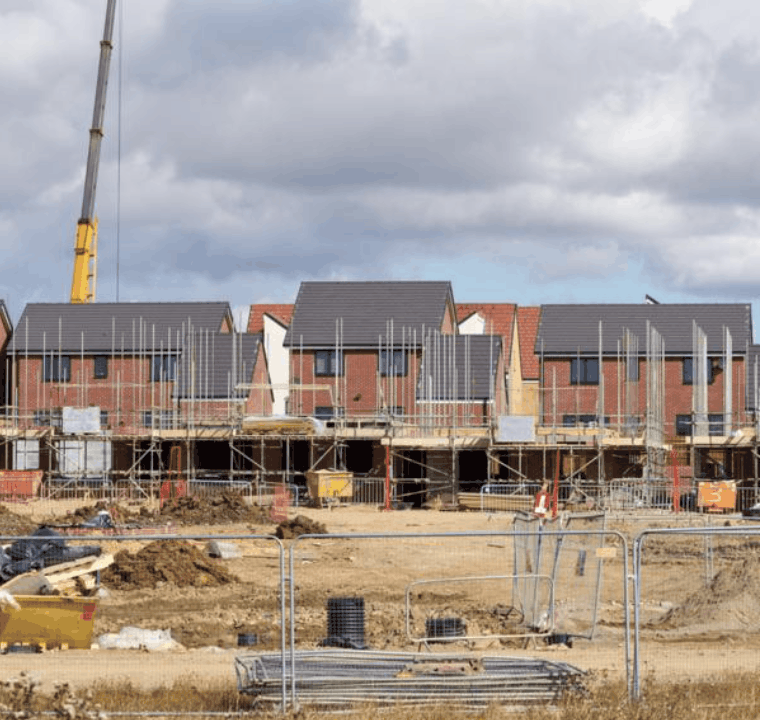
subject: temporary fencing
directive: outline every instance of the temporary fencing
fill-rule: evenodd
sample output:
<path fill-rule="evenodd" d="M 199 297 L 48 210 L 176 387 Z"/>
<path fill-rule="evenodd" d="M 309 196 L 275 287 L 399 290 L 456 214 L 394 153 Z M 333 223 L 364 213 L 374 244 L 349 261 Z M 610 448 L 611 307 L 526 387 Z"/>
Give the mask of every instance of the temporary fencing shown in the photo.
<path fill-rule="evenodd" d="M 377 653 L 402 653 L 412 677 L 451 671 L 451 663 L 465 663 L 455 674 L 480 677 L 467 663 L 478 656 L 510 658 L 515 669 L 555 646 L 562 653 L 575 646 L 593 651 L 582 655 L 596 668 L 618 668 L 629 683 L 628 557 L 625 538 L 600 526 L 596 529 L 528 528 L 472 533 L 306 535 L 294 540 L 289 550 L 290 600 L 290 658 L 284 666 L 271 659 L 264 663 L 270 673 L 290 673 L 290 702 L 295 706 L 316 698 L 319 704 L 342 704 L 341 683 L 330 685 L 338 677 L 361 677 L 364 662 L 375 662 Z M 506 681 L 481 699 L 487 704 L 500 690 L 505 701 L 511 696 Z M 440 663 L 444 653 L 449 659 L 448 669 L 425 667 L 424 658 Z M 251 658 L 247 672 L 256 675 L 256 660 Z M 597 625 L 601 605 L 604 611 L 604 627 Z M 325 675 L 318 680 L 315 668 L 324 666 Z M 377 684 L 389 679 L 378 669 Z M 525 548 L 530 548 L 531 560 L 526 564 Z"/>
<path fill-rule="evenodd" d="M 715 680 L 726 674 L 755 673 L 760 667 L 760 657 L 757 652 L 760 640 L 760 526 L 745 525 L 695 528 L 647 529 L 638 534 L 633 543 L 634 573 L 634 637 L 633 696 L 638 699 L 647 680 Z"/>

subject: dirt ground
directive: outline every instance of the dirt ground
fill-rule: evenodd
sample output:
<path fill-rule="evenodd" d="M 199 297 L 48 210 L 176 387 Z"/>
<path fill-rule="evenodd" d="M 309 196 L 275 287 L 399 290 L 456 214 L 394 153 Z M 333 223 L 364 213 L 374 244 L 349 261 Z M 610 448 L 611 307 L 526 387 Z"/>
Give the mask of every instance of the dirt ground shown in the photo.
<path fill-rule="evenodd" d="M 530 655 L 566 662 L 605 677 L 624 677 L 626 666 L 624 611 L 625 572 L 621 542 L 610 536 L 602 549 L 576 538 L 566 540 L 555 588 L 555 630 L 573 634 L 572 645 L 524 641 L 526 616 L 515 608 L 513 559 L 524 551 L 512 545 L 513 515 L 437 510 L 384 511 L 368 506 L 289 510 L 288 522 L 280 527 L 258 508 L 241 508 L 233 498 L 215 505 L 210 522 L 204 522 L 204 507 L 185 506 L 158 514 L 127 506 L 114 513 L 130 533 L 169 532 L 177 541 L 105 540 L 102 548 L 116 555 L 116 563 L 101 575 L 107 595 L 99 599 L 92 640 L 127 626 L 170 630 L 183 649 L 163 652 L 136 650 L 76 650 L 0 654 L 0 672 L 7 675 L 26 668 L 45 682 L 66 681 L 81 687 L 97 679 L 129 679 L 138 686 L 154 687 L 192 676 L 201 681 L 234 682 L 233 661 L 241 633 L 256 636 L 252 651 L 276 651 L 280 646 L 280 562 L 290 578 L 291 547 L 295 605 L 294 634 L 298 649 L 316 649 L 328 634 L 327 599 L 345 597 L 363 597 L 366 645 L 375 649 L 420 650 L 429 618 L 461 617 L 467 628 L 467 639 L 426 646 L 433 652 Z M 760 537 L 716 538 L 708 550 L 703 538 L 652 538 L 646 543 L 641 593 L 642 671 L 664 677 L 708 677 L 728 668 L 760 670 Z M 0 506 L 0 533 L 20 534 L 46 519 L 79 523 L 88 514 L 74 500 L 54 503 Z M 619 530 L 629 540 L 644 527 L 744 525 L 741 519 L 665 514 L 643 518 L 622 515 L 605 519 L 607 530 Z M 198 535 L 226 535 L 237 556 L 228 559 L 208 558 L 206 541 Z M 292 539 L 302 531 L 340 535 L 394 534 L 394 538 Z"/>

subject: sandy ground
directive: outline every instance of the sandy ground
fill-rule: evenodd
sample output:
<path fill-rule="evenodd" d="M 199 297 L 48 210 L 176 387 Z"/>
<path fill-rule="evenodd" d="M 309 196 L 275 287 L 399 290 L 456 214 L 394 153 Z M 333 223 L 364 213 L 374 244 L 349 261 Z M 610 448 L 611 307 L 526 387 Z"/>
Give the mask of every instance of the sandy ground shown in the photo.
<path fill-rule="evenodd" d="M 298 649 L 314 649 L 327 634 L 325 605 L 329 597 L 360 596 L 365 600 L 366 643 L 376 649 L 417 651 L 423 647 L 413 639 L 424 634 L 424 620 L 433 617 L 464 617 L 470 639 L 430 648 L 460 653 L 526 655 L 566 662 L 602 677 L 625 678 L 626 665 L 623 601 L 625 582 L 622 546 L 610 538 L 601 554 L 593 543 L 574 539 L 562 551 L 555 598 L 557 631 L 589 636 L 595 607 L 597 622 L 591 640 L 575 638 L 572 647 L 525 642 L 512 636 L 525 631 L 514 608 L 513 558 L 518 555 L 507 532 L 512 529 L 512 515 L 418 510 L 386 512 L 370 507 L 292 510 L 324 524 L 330 534 L 395 534 L 393 538 L 320 539 L 297 542 L 292 555 L 295 605 L 294 632 Z M 256 633 L 259 641 L 253 650 L 271 652 L 280 648 L 280 545 L 268 537 L 276 527 L 272 522 L 260 524 L 169 526 L 170 531 L 187 537 L 210 533 L 251 535 L 251 540 L 235 540 L 241 556 L 219 562 L 238 578 L 230 585 L 180 588 L 168 583 L 155 587 L 114 591 L 99 601 L 93 638 L 129 625 L 150 629 L 169 629 L 185 649 L 172 651 L 72 650 L 0 655 L 0 674 L 7 677 L 23 669 L 34 673 L 48 690 L 56 680 L 84 687 L 98 680 L 128 680 L 140 687 L 154 687 L 191 677 L 199 683 L 235 683 L 234 660 L 238 633 Z M 753 540 L 745 538 L 715 540 L 707 556 L 702 538 L 657 541 L 649 546 L 642 587 L 642 672 L 662 678 L 710 677 L 730 669 L 749 671 L 760 670 L 760 567 L 748 566 L 737 574 L 738 564 L 759 554 Z M 660 516 L 639 519 L 624 515 L 607 519 L 607 529 L 618 529 L 630 538 L 643 527 L 691 523 L 724 525 L 726 518 Z M 127 543 L 104 542 L 106 551 L 136 550 L 146 543 L 132 538 Z M 15 508 L 36 520 L 50 516 L 51 505 L 41 509 L 31 505 Z M 709 586 L 722 571 L 734 568 L 734 575 L 723 575 L 724 586 Z M 400 537 L 427 533 L 459 533 L 457 537 Z M 292 541 L 284 541 L 287 575 Z M 54 510 L 62 515 L 78 506 L 73 502 Z M 201 550 L 205 543 L 196 537 L 193 541 Z M 726 605 L 730 598 L 741 598 L 731 606 Z"/>

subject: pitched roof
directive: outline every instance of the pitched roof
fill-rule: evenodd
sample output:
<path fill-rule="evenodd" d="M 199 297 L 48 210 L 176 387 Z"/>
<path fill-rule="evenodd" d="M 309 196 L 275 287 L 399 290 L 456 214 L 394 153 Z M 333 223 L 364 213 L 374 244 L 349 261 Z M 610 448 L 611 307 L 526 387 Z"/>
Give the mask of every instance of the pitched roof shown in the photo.
<path fill-rule="evenodd" d="M 692 320 L 707 333 L 708 353 L 717 354 L 723 352 L 723 326 L 727 326 L 732 334 L 734 353 L 744 355 L 748 343 L 752 342 L 751 306 L 747 304 L 596 304 L 592 305 L 543 305 L 540 324 L 535 346 L 536 352 L 552 355 L 567 355 L 575 353 L 597 353 L 599 349 L 599 322 L 602 322 L 602 351 L 606 354 L 614 354 L 626 328 L 639 338 L 639 353 L 646 354 L 646 320 L 663 336 L 665 353 L 672 355 L 684 355 L 692 353 Z"/>
<path fill-rule="evenodd" d="M 423 329 L 441 329 L 448 303 L 454 304 L 451 282 L 411 281 L 352 281 L 348 282 L 303 282 L 300 287 L 291 323 L 284 340 L 284 346 L 322 347 L 327 348 L 336 346 L 336 336 L 342 319 L 342 337 L 337 338 L 344 347 L 377 347 L 380 340 L 398 345 L 411 343 L 416 332 L 418 346 L 422 341 Z M 389 327 L 392 320 L 393 327 L 392 338 Z"/>
<path fill-rule="evenodd" d="M 485 334 L 500 335 L 503 339 L 503 345 L 505 353 L 510 353 L 515 315 L 516 305 L 512 303 L 456 303 L 458 324 L 477 312 L 485 321 Z"/>
<path fill-rule="evenodd" d="M 518 307 L 517 312 L 518 333 L 520 348 L 520 355 L 522 379 L 527 380 L 540 380 L 540 362 L 535 350 L 537 336 L 541 315 L 541 307 Z"/>
<path fill-rule="evenodd" d="M 262 332 L 264 325 L 264 314 L 268 315 L 279 321 L 283 326 L 287 327 L 290 323 L 292 317 L 294 306 L 293 304 L 253 304 L 250 308 L 248 327 L 247 332 L 252 333 Z"/>
<path fill-rule="evenodd" d="M 15 347 L 17 353 L 50 351 L 75 352 L 96 352 L 107 354 L 114 350 L 118 352 L 146 352 L 177 348 L 185 331 L 191 330 L 197 332 L 219 332 L 226 319 L 232 328 L 232 314 L 228 302 L 135 303 L 102 303 L 84 304 L 50 303 L 28 304 L 22 313 L 11 347 Z"/>
<path fill-rule="evenodd" d="M 249 389 L 233 390 L 238 384 L 251 384 L 254 369 L 262 343 L 261 334 L 229 334 L 209 333 L 195 338 L 190 346 L 183 348 L 177 371 L 177 382 L 175 386 L 175 397 L 200 399 L 209 398 L 246 398 L 250 393 Z"/>
<path fill-rule="evenodd" d="M 453 336 L 436 333 L 427 335 L 424 347 L 424 351 L 417 391 L 417 400 L 450 400 L 475 401 L 491 399 L 495 383 L 497 370 L 502 347 L 502 337 L 495 335 L 461 335 Z"/>

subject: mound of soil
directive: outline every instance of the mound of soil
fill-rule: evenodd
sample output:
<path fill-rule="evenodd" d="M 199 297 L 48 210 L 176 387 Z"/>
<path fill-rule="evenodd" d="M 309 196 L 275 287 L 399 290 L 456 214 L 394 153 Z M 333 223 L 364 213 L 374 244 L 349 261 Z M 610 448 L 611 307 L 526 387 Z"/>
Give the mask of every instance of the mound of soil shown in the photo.
<path fill-rule="evenodd" d="M 115 526 L 138 523 L 151 514 L 144 508 L 136 512 L 117 504 L 113 504 L 98 500 L 94 505 L 83 506 L 69 512 L 64 516 L 51 517 L 45 520 L 45 524 L 52 525 L 70 525 L 75 526 L 87 522 L 100 512 L 105 510 L 109 513 Z"/>
<path fill-rule="evenodd" d="M 127 589 L 156 588 L 159 583 L 168 583 L 180 587 L 207 587 L 223 585 L 238 580 L 218 562 L 207 557 L 198 549 L 186 541 L 177 540 L 151 542 L 135 554 L 123 550 L 116 554 L 112 565 L 102 571 L 101 582 L 109 588 Z"/>
<path fill-rule="evenodd" d="M 308 534 L 329 534 L 325 525 L 302 515 L 298 515 L 292 520 L 288 520 L 283 522 L 278 525 L 275 531 L 276 537 L 280 539 L 291 539 Z"/>
<path fill-rule="evenodd" d="M 242 495 L 229 492 L 225 492 L 209 497 L 182 497 L 165 503 L 161 509 L 160 514 L 162 518 L 169 519 L 180 524 L 216 524 L 239 523 L 253 523 L 262 524 L 268 521 L 266 513 L 261 507 L 248 504 Z"/>
<path fill-rule="evenodd" d="M 743 561 L 732 563 L 717 573 L 710 584 L 694 593 L 682 604 L 668 611 L 657 625 L 670 629 L 686 629 L 697 632 L 718 628 L 724 631 L 760 631 L 760 557 L 745 557 Z"/>
<path fill-rule="evenodd" d="M 36 529 L 37 525 L 33 523 L 28 519 L 13 512 L 4 506 L 0 505 L 0 535 L 26 535 L 30 534 Z"/>

